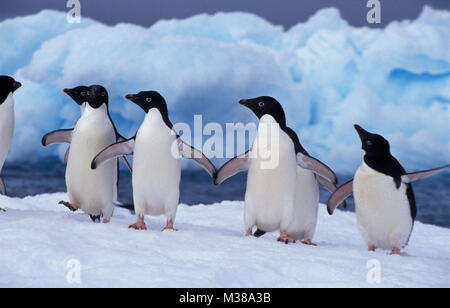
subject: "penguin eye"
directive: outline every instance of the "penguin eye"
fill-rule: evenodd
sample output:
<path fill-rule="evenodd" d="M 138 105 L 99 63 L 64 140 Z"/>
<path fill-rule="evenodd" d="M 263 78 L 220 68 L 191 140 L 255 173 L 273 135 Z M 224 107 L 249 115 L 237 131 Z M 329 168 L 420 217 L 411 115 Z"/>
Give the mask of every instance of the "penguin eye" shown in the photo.
<path fill-rule="evenodd" d="M 373 144 L 371 140 L 367 140 L 366 143 L 368 146 L 372 146 L 372 144 Z"/>
<path fill-rule="evenodd" d="M 146 101 L 150 103 L 152 100 L 149 96 L 148 98 L 147 96 Z"/>
<path fill-rule="evenodd" d="M 258 105 L 258 106 L 262 108 L 262 106 L 263 108 L 265 104 L 263 102 L 259 102 Z"/>
<path fill-rule="evenodd" d="M 81 96 L 86 96 L 86 92 L 81 92 Z"/>
<path fill-rule="evenodd" d="M 105 92 L 102 92 L 101 95 L 102 96 L 104 97 L 106 94 Z"/>
<path fill-rule="evenodd" d="M 85 93 L 89 96 L 90 96 L 90 92 L 88 91 Z"/>

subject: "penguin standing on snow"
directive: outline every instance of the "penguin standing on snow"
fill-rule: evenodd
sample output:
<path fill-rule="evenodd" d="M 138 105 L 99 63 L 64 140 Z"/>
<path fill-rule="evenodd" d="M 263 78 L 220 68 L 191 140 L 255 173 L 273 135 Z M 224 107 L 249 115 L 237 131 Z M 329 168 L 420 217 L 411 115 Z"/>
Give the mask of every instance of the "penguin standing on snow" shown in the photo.
<path fill-rule="evenodd" d="M 258 229 L 255 233 L 255 237 L 265 233 L 280 230 L 280 236 L 278 240 L 286 243 L 293 242 L 297 239 L 304 239 L 304 244 L 311 244 L 317 220 L 318 194 L 317 180 L 313 172 L 303 169 L 313 167 L 320 176 L 320 182 L 330 189 L 335 189 L 336 177 L 333 171 L 318 160 L 310 157 L 301 145 L 297 135 L 293 130 L 286 126 L 286 118 L 281 104 L 272 97 L 265 96 L 241 101 L 240 104 L 252 110 L 259 119 L 257 136 L 251 149 L 244 154 L 236 157 L 228 162 L 218 171 L 215 184 L 218 185 L 231 176 L 241 171 L 248 170 L 247 187 L 245 197 L 245 207 L 244 218 L 247 237 L 253 235 L 253 228 L 256 224 Z"/>
<path fill-rule="evenodd" d="M 0 76 L 0 174 L 7 156 L 9 149 L 11 145 L 13 136 L 15 119 L 14 112 L 14 101 L 13 94 L 17 89 L 21 87 L 21 83 L 16 81 L 12 77 L 6 76 Z M 3 194 L 6 195 L 6 188 L 3 180 L 0 175 L 0 189 Z"/>
<path fill-rule="evenodd" d="M 105 88 L 97 84 L 88 88 L 80 87 L 64 90 L 82 107 L 82 114 L 74 129 L 58 130 L 45 135 L 41 141 L 44 146 L 57 143 L 70 143 L 70 149 L 67 156 L 66 184 L 70 202 L 60 201 L 64 205 L 73 211 L 80 209 L 89 214 L 93 221 L 98 221 L 102 215 L 105 223 L 109 222 L 114 210 L 114 203 L 117 199 L 118 167 L 118 161 L 112 161 L 95 171 L 91 170 L 90 163 L 97 153 L 107 146 L 125 138 L 119 135 L 110 117 L 108 109 L 108 94 Z"/>
<path fill-rule="evenodd" d="M 358 227 L 370 251 L 374 251 L 379 248 L 392 250 L 392 254 L 400 255 L 400 249 L 406 246 L 413 228 L 417 210 L 411 182 L 436 174 L 444 170 L 449 166 L 408 174 L 395 157 L 391 155 L 389 142 L 380 135 L 369 133 L 358 125 L 354 125 L 356 130 L 360 137 L 364 154 L 362 163 L 356 172 L 354 179 L 344 184 L 332 194 L 328 202 L 328 211 L 331 215 L 340 202 L 350 196 L 353 191 Z"/>
<path fill-rule="evenodd" d="M 214 178 L 216 173 L 216 169 L 204 154 L 182 141 L 178 134 L 173 130 L 173 126 L 169 119 L 167 105 L 163 97 L 154 90 L 133 95 L 127 95 L 126 98 L 141 107 L 146 113 L 144 120 L 135 136 L 129 140 L 117 143 L 108 147 L 98 154 L 92 162 L 92 169 L 102 168 L 111 159 L 121 155 L 133 155 L 133 171 L 132 180 L 134 202 L 137 221 L 129 227 L 140 230 L 146 230 L 144 215 L 164 215 L 168 218 L 165 230 L 175 230 L 173 227 L 179 200 L 179 186 L 181 173 L 180 156 L 191 159 L 198 163 Z"/>

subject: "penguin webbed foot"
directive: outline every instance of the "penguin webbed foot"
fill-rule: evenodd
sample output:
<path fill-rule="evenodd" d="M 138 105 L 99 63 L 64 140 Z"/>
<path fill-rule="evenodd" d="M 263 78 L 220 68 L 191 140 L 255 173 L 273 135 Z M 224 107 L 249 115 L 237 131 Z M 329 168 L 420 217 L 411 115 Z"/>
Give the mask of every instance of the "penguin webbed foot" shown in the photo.
<path fill-rule="evenodd" d="M 6 212 L 6 210 L 2 208 L 0 208 L 0 212 Z"/>
<path fill-rule="evenodd" d="M 296 241 L 288 236 L 287 233 L 282 231 L 280 234 L 280 236 L 277 240 L 277 241 L 282 242 L 284 242 L 286 244 L 292 243 L 296 243 Z"/>
<path fill-rule="evenodd" d="M 65 201 L 61 201 L 57 204 L 63 205 L 69 209 L 70 211 L 75 212 L 79 209 L 75 207 L 69 202 Z"/>
<path fill-rule="evenodd" d="M 318 245 L 310 240 L 304 240 L 303 239 L 302 244 L 312 246 L 317 247 Z"/>
<path fill-rule="evenodd" d="M 174 228 L 173 226 L 174 224 L 173 220 L 169 219 L 169 221 L 168 219 L 166 225 L 162 231 L 162 232 L 168 230 L 175 231 L 179 231 L 179 230 Z"/>
<path fill-rule="evenodd" d="M 142 215 L 138 215 L 138 217 L 136 223 L 133 224 L 128 227 L 128 229 L 143 230 L 147 230 L 147 228 L 145 223 L 144 216 Z"/>

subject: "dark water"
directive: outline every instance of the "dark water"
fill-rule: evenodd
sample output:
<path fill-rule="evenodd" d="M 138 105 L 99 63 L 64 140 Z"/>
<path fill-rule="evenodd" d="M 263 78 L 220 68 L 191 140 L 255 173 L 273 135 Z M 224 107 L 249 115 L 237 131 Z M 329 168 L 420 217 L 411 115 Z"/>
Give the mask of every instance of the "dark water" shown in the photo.
<path fill-rule="evenodd" d="M 64 179 L 65 171 L 65 165 L 55 158 L 47 158 L 34 165 L 5 164 L 2 174 L 7 186 L 9 196 L 18 197 L 47 193 L 61 192 L 66 191 Z M 246 177 L 245 173 L 238 174 L 217 187 L 212 184 L 212 180 L 206 172 L 202 170 L 195 171 L 187 170 L 182 172 L 180 202 L 187 204 L 210 204 L 224 200 L 244 200 Z M 450 175 L 447 171 L 443 173 L 417 182 L 413 184 L 418 211 L 417 220 L 429 224 L 437 225 L 450 228 Z M 133 202 L 132 195 L 131 174 L 125 169 L 120 169 L 119 201 L 130 206 Z M 329 196 L 327 191 L 321 188 L 321 202 L 326 202 Z M 347 211 L 354 211 L 353 198 L 348 198 L 347 203 Z M 349 180 L 352 176 L 338 175 L 341 184 Z"/>

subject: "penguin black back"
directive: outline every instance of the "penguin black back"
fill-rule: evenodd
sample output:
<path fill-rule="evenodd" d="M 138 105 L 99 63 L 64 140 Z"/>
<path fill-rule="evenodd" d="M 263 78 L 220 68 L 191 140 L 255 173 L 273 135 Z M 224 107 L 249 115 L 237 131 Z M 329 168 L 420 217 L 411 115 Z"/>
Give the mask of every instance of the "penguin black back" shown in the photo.
<path fill-rule="evenodd" d="M 364 162 L 371 168 L 381 173 L 392 177 L 398 190 L 401 185 L 401 176 L 406 174 L 406 171 L 396 158 L 390 153 L 390 144 L 385 138 L 380 135 L 371 133 L 365 130 L 360 125 L 354 125 L 355 128 L 361 140 L 362 148 L 365 152 L 364 157 Z M 410 205 L 411 215 L 414 221 L 417 211 L 413 190 L 411 184 L 406 184 L 407 188 L 406 192 Z"/>

